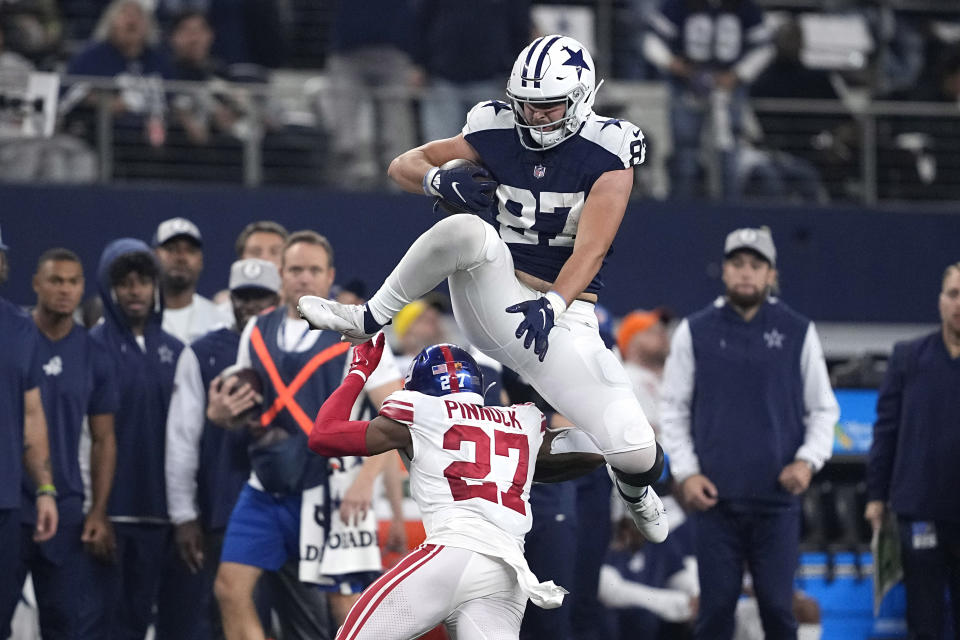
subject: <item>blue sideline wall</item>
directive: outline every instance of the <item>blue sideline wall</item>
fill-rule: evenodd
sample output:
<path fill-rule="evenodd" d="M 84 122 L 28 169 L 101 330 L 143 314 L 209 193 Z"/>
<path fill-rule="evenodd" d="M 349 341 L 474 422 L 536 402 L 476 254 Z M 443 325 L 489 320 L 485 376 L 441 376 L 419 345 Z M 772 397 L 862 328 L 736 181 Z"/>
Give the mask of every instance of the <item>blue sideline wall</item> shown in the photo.
<path fill-rule="evenodd" d="M 945 266 L 960 259 L 960 213 L 873 211 L 856 208 L 815 208 L 717 205 L 636 201 L 630 205 L 604 275 L 608 285 L 600 299 L 616 316 L 635 308 L 665 304 L 682 315 L 704 306 L 723 289 L 719 279 L 722 245 L 726 233 L 738 226 L 768 224 L 777 243 L 783 299 L 818 321 L 883 322 L 936 322 L 940 277 Z M 7 245 L 11 274 L 0 294 L 18 304 L 32 304 L 34 297 L 29 283 L 38 255 L 48 247 L 65 246 L 78 252 L 85 263 L 88 296 L 95 292 L 95 268 L 104 244 L 123 235 L 149 240 L 157 224 L 165 218 L 182 214 L 197 223 L 205 237 L 206 267 L 198 289 L 207 296 L 224 287 L 236 235 L 248 221 L 273 218 L 290 229 L 311 228 L 328 235 L 337 252 L 338 281 L 358 277 L 377 287 L 413 240 L 435 220 L 428 198 L 404 194 L 360 194 L 319 191 L 225 188 L 3 186 L 0 190 L 0 230 Z"/>

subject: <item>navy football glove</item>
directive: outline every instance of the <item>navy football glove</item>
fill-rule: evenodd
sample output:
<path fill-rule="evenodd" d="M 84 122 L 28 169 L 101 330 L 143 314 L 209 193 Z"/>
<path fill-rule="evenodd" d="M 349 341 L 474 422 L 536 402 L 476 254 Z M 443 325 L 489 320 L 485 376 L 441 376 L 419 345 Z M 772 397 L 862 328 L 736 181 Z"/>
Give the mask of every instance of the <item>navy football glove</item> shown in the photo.
<path fill-rule="evenodd" d="M 529 348 L 533 343 L 535 354 L 539 355 L 539 361 L 543 361 L 549 346 L 548 341 L 548 334 L 554 326 L 556 317 L 565 311 L 566 305 L 561 296 L 552 291 L 545 296 L 532 300 L 525 301 L 506 308 L 507 313 L 524 313 L 524 318 L 520 323 L 515 333 L 517 338 L 524 338 L 524 348 Z"/>
<path fill-rule="evenodd" d="M 455 207 L 477 213 L 486 209 L 492 204 L 494 191 L 498 184 L 491 179 L 490 173 L 483 167 L 471 163 L 471 166 L 460 166 L 450 169 L 434 168 L 427 173 L 424 179 L 424 190 L 427 194 L 438 196 Z"/>

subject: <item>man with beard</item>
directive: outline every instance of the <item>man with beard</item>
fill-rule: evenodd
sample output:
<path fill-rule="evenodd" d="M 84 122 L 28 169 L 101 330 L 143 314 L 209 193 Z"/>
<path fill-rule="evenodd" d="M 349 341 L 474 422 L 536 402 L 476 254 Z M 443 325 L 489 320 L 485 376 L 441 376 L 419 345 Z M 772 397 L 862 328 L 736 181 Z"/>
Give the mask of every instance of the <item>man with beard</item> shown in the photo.
<path fill-rule="evenodd" d="M 89 332 L 98 350 L 110 359 L 120 400 L 115 416 L 116 436 L 116 472 L 106 511 L 115 531 L 115 563 L 89 562 L 81 600 L 77 638 L 143 638 L 151 621 L 153 608 L 165 566 L 172 532 L 167 513 L 164 467 L 166 418 L 172 390 L 176 362 L 184 345 L 160 327 L 164 301 L 159 293 L 160 266 L 146 242 L 123 237 L 108 244 L 101 255 L 98 270 L 98 286 L 104 309 L 104 320 Z"/>
<path fill-rule="evenodd" d="M 898 527 L 906 593 L 906 618 L 910 638 L 942 638 L 951 618 L 955 634 L 960 632 L 960 496 L 954 488 L 960 486 L 960 471 L 955 456 L 960 449 L 960 402 L 956 399 L 960 385 L 960 261 L 948 266 L 943 274 L 939 299 L 941 325 L 935 332 L 894 345 L 877 403 L 877 414 L 866 472 L 868 500 L 864 516 L 876 530 L 880 528 L 888 508 L 896 515 Z M 948 589 L 952 606 L 946 606 L 944 594 Z"/>
<path fill-rule="evenodd" d="M 203 268 L 202 236 L 194 223 L 181 217 L 164 220 L 156 230 L 153 245 L 162 268 L 162 282 L 165 307 L 162 326 L 164 330 L 187 344 L 216 328 L 231 326 L 234 320 L 210 300 L 196 293 L 196 285 Z"/>
<path fill-rule="evenodd" d="M 741 592 L 744 563 L 751 572 L 766 638 L 796 639 L 797 625 L 792 609 L 793 583 L 798 560 L 800 527 L 800 497 L 832 452 L 833 429 L 840 412 L 829 381 L 821 346 L 813 323 L 769 294 L 776 283 L 776 251 L 769 228 L 738 229 L 726 237 L 722 277 L 727 292 L 712 304 L 682 321 L 674 334 L 664 373 L 660 414 L 661 436 L 681 498 L 694 513 L 697 558 L 702 592 L 695 638 L 729 640 L 733 633 L 736 604 Z"/>

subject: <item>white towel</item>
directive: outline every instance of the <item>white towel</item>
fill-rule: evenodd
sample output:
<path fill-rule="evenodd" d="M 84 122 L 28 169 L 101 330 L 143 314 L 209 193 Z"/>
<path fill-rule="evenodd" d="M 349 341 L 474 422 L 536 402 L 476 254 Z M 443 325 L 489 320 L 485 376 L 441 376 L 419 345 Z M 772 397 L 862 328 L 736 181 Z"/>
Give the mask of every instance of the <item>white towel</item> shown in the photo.
<path fill-rule="evenodd" d="M 365 517 L 357 523 L 344 523 L 339 514 L 339 504 L 346 491 L 354 481 L 362 465 L 362 458 L 331 458 L 330 473 L 328 479 L 330 502 L 330 521 L 325 523 L 326 527 L 317 524 L 314 512 L 323 512 L 324 496 L 324 486 L 304 491 L 301 515 L 301 542 L 300 579 L 305 582 L 329 584 L 328 577 L 354 573 L 383 571 L 377 536 L 377 521 L 372 509 L 368 510 Z M 315 544 L 318 539 L 323 541 L 319 556 L 308 547 Z"/>
<path fill-rule="evenodd" d="M 299 577 L 301 581 L 315 583 L 321 582 L 321 577 L 320 567 L 326 541 L 326 520 L 324 516 L 327 488 L 323 485 L 303 491 L 302 496 L 300 532 L 299 542 L 300 550 Z"/>

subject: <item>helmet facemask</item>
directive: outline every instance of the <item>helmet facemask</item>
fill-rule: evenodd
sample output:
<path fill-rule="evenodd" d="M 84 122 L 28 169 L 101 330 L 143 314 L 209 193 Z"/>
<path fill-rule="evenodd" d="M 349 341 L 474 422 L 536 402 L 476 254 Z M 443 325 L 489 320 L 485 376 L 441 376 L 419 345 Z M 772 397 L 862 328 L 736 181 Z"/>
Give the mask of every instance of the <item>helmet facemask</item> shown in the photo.
<path fill-rule="evenodd" d="M 521 141 L 525 147 L 534 150 L 549 149 L 559 144 L 564 140 L 577 132 L 586 118 L 577 116 L 583 111 L 582 106 L 590 94 L 589 90 L 582 84 L 578 84 L 571 93 L 564 97 L 530 99 L 517 97 L 508 92 L 513 109 L 515 125 L 521 133 Z M 541 107 L 565 102 L 565 111 L 561 118 L 552 122 L 540 124 L 531 124 L 527 122 L 524 110 L 524 105 L 529 104 L 535 107 Z M 534 146 L 530 146 L 531 140 Z"/>
<path fill-rule="evenodd" d="M 590 116 L 596 92 L 593 61 L 585 47 L 574 39 L 565 36 L 553 35 L 537 39 L 521 52 L 514 65 L 507 87 L 506 93 L 512 106 L 515 126 L 524 147 L 537 152 L 554 147 L 575 134 Z M 527 104 L 541 108 L 565 103 L 565 110 L 561 117 L 551 122 L 536 124 L 529 122 L 523 108 Z"/>

